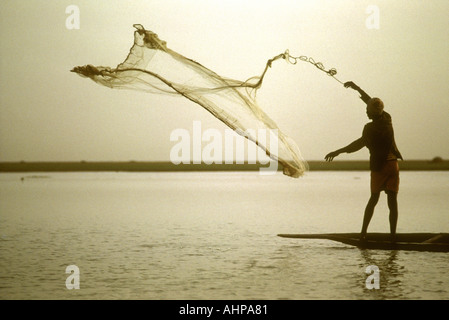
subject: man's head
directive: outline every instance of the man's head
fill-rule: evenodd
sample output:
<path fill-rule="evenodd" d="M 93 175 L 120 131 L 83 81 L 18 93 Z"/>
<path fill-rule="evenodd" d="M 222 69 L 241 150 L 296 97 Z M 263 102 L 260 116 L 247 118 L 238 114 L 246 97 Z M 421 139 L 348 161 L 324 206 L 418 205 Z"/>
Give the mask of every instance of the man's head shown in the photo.
<path fill-rule="evenodd" d="M 382 115 L 384 109 L 384 105 L 381 99 L 377 98 L 373 98 L 368 102 L 366 111 L 369 119 L 374 119 Z"/>

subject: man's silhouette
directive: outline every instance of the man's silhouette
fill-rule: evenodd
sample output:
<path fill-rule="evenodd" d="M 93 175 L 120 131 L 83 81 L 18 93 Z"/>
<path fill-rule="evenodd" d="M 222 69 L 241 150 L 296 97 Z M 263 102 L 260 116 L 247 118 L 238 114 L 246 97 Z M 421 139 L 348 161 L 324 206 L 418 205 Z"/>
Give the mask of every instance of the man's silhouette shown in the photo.
<path fill-rule="evenodd" d="M 337 156 L 342 153 L 350 153 L 355 152 L 366 146 L 370 152 L 371 187 L 371 196 L 365 210 L 361 234 L 361 240 L 365 240 L 368 226 L 373 215 L 375 207 L 379 199 L 381 190 L 387 193 L 388 205 L 390 212 L 389 218 L 391 235 L 393 242 L 395 238 L 398 215 L 397 194 L 399 190 L 399 169 L 397 160 L 402 158 L 395 142 L 391 116 L 384 109 L 383 102 L 378 98 L 370 98 L 365 92 L 352 82 L 348 82 L 343 85 L 349 87 L 357 91 L 361 94 L 361 98 L 367 105 L 366 111 L 368 117 L 373 122 L 366 124 L 363 130 L 362 137 L 356 140 L 347 146 L 332 152 L 326 155 L 326 161 L 331 161 Z"/>

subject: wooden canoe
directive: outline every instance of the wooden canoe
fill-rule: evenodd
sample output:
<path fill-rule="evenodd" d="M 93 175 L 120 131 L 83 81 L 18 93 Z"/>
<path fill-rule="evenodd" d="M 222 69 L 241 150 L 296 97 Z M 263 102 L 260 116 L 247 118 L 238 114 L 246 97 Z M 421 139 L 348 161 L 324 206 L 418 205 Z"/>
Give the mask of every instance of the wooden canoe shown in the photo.
<path fill-rule="evenodd" d="M 449 252 L 449 233 L 403 233 L 397 234 L 395 242 L 392 242 L 389 233 L 368 233 L 365 241 L 360 241 L 360 233 L 329 233 L 327 234 L 278 234 L 279 237 L 287 238 L 306 239 L 322 239 L 335 241 L 360 248 L 365 249 L 394 250 L 422 251 L 439 252 Z"/>

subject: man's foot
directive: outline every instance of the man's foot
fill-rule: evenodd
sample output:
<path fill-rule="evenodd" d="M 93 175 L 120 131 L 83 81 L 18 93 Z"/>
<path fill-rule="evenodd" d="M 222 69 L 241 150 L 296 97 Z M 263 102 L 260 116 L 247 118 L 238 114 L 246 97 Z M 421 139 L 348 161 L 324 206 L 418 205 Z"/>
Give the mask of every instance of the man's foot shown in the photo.
<path fill-rule="evenodd" d="M 362 242 L 366 242 L 367 241 L 366 237 L 366 233 L 361 233 L 359 241 Z"/>
<path fill-rule="evenodd" d="M 390 234 L 390 242 L 392 243 L 396 243 L 396 234 Z"/>

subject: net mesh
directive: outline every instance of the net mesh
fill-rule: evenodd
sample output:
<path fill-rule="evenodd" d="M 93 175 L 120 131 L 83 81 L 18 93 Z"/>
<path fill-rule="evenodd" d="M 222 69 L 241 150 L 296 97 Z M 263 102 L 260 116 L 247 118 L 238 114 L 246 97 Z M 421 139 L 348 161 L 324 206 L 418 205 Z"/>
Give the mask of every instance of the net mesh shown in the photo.
<path fill-rule="evenodd" d="M 142 25 L 133 25 L 137 29 L 134 33 L 134 43 L 125 61 L 114 68 L 88 65 L 75 67 L 72 71 L 89 78 L 99 84 L 112 88 L 118 88 L 143 91 L 152 93 L 180 95 L 203 107 L 218 119 L 239 134 L 252 141 L 265 151 L 268 156 L 281 164 L 285 175 L 296 178 L 302 176 L 307 169 L 307 162 L 303 159 L 296 143 L 281 131 L 274 121 L 262 110 L 256 99 L 256 93 L 261 87 L 265 74 L 275 60 L 282 59 L 291 63 L 297 59 L 289 56 L 288 51 L 273 58 L 268 61 L 262 74 L 243 81 L 222 77 L 199 63 L 184 56 L 168 48 L 166 42 L 162 40 L 153 32 L 145 29 Z M 264 141 L 259 141 L 256 134 L 260 129 L 273 131 L 277 133 L 277 142 L 273 147 Z"/>

